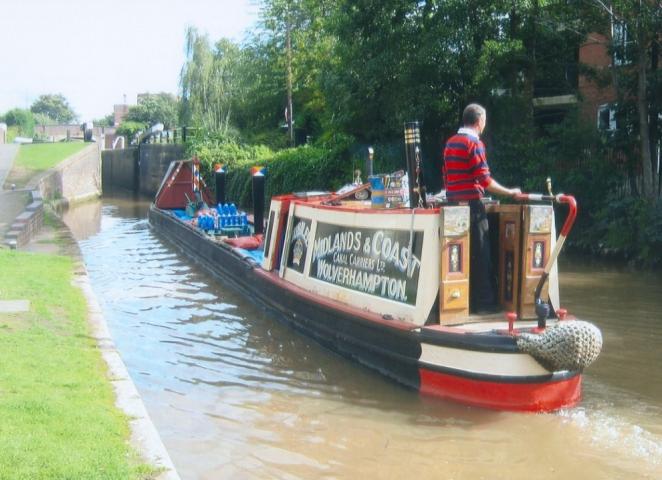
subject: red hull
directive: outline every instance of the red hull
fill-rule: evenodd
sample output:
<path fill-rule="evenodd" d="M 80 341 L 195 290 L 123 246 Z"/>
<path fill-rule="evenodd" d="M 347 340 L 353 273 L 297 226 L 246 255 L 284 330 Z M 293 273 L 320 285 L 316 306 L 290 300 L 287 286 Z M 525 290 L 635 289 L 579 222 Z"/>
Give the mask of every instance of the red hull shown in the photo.
<path fill-rule="evenodd" d="M 452 400 L 479 407 L 502 410 L 538 412 L 552 411 L 576 405 L 581 400 L 581 375 L 577 375 L 568 379 L 539 383 L 500 383 L 459 377 L 420 368 L 420 389 L 421 393 Z"/>

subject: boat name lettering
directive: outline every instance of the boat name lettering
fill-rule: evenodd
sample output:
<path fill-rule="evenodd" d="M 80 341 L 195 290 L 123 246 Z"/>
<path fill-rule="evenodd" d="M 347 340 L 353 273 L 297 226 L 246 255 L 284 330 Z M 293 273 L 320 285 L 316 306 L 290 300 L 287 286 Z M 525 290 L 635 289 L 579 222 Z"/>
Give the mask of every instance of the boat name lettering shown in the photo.
<path fill-rule="evenodd" d="M 330 263 L 320 258 L 317 268 L 317 278 L 340 286 L 344 286 L 352 289 L 402 302 L 407 302 L 406 287 L 407 281 L 403 279 L 392 278 L 385 275 L 363 271 Z"/>
<path fill-rule="evenodd" d="M 410 236 L 410 231 L 348 227 L 318 222 L 313 247 L 310 276 L 329 283 L 400 302 L 415 304 L 416 295 L 421 264 L 420 256 L 422 250 L 423 232 L 415 232 Z"/>
<path fill-rule="evenodd" d="M 359 251 L 361 244 L 361 232 L 346 231 L 340 232 L 320 238 L 316 238 L 314 246 L 313 259 L 316 260 L 322 257 L 339 252 Z"/>
<path fill-rule="evenodd" d="M 406 272 L 408 277 L 412 278 L 414 274 L 420 267 L 421 263 L 419 258 L 415 255 L 411 255 L 407 245 L 400 245 L 399 241 L 385 235 L 384 231 L 378 230 L 372 237 L 366 237 L 362 249 L 360 247 L 362 235 L 362 231 L 350 231 L 340 232 L 320 238 L 315 239 L 313 254 L 313 262 L 332 254 L 334 262 L 351 265 L 368 270 L 374 270 L 379 265 L 383 265 L 384 262 L 391 264 L 401 272 Z M 342 255 L 346 252 L 359 252 L 360 250 L 367 257 L 359 257 L 355 255 Z M 381 262 L 376 261 L 381 258 Z"/>

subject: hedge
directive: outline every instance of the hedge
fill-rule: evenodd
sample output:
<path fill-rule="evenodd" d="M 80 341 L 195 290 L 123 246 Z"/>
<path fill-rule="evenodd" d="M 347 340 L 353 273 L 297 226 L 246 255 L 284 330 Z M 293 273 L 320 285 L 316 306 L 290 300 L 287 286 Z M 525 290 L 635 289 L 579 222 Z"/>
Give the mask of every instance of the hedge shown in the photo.
<path fill-rule="evenodd" d="M 334 146 L 315 146 L 307 145 L 275 152 L 264 146 L 248 146 L 229 141 L 202 140 L 191 144 L 189 148 L 189 154 L 198 156 L 201 162 L 201 171 L 208 185 L 214 186 L 213 177 L 214 165 L 219 162 L 227 168 L 226 196 L 229 200 L 245 208 L 252 208 L 252 192 L 250 168 L 256 166 L 267 167 L 267 176 L 265 195 L 267 204 L 272 196 L 291 192 L 316 190 L 335 191 L 343 185 L 352 181 L 353 170 L 357 160 L 351 156 L 345 142 L 340 142 Z"/>

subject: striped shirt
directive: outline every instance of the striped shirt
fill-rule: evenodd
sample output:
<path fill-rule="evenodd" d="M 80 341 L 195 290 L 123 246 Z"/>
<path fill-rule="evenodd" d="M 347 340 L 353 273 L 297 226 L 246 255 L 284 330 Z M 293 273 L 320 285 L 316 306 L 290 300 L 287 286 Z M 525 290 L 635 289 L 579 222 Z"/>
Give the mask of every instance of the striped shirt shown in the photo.
<path fill-rule="evenodd" d="M 464 127 L 459 129 L 458 133 L 448 140 L 444 150 L 444 165 L 443 172 L 447 198 L 451 201 L 459 201 L 481 199 L 490 181 L 490 171 L 487 163 L 484 145 L 473 129 Z"/>

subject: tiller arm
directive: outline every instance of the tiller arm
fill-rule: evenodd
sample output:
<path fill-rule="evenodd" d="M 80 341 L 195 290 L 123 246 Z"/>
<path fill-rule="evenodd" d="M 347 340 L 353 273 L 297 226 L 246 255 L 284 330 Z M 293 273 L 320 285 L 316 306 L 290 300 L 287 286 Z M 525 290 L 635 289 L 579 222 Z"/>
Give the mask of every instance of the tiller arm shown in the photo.
<path fill-rule="evenodd" d="M 543 273 L 537 286 L 534 294 L 536 313 L 538 317 L 538 324 L 539 328 L 544 328 L 549 314 L 549 305 L 543 302 L 540 297 L 543 287 L 549 276 L 549 272 L 556 261 L 567 237 L 575 221 L 577 213 L 577 204 L 575 198 L 570 195 L 561 194 L 555 195 L 533 194 L 523 194 L 515 196 L 515 200 L 523 201 L 555 202 L 559 204 L 567 204 L 569 207 L 569 211 L 554 248 L 544 268 Z"/>

